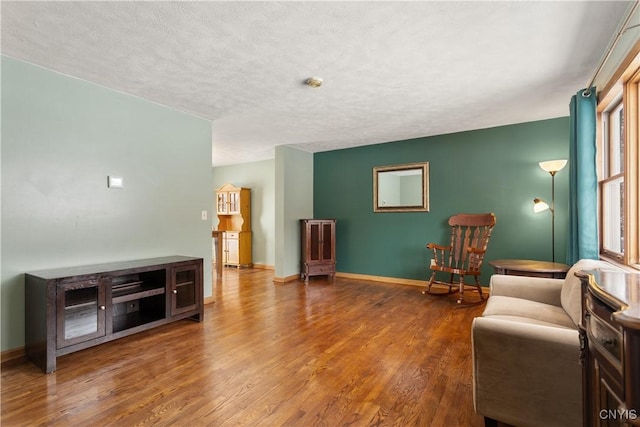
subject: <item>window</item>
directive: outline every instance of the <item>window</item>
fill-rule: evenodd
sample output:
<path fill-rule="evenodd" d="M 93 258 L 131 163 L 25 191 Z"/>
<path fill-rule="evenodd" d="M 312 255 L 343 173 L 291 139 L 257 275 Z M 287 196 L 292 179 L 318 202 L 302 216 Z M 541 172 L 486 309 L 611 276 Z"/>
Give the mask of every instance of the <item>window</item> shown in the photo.
<path fill-rule="evenodd" d="M 640 80 L 640 55 L 636 49 L 634 54 L 623 65 L 612 80 L 599 95 L 598 114 L 598 170 L 600 252 L 602 257 L 633 267 L 640 269 L 639 204 L 640 196 L 639 173 L 639 146 L 638 137 L 640 102 L 639 84 Z"/>
<path fill-rule="evenodd" d="M 602 115 L 602 125 L 603 131 L 601 148 L 603 162 L 601 167 L 602 173 L 599 188 L 601 199 L 601 218 L 602 252 L 609 255 L 622 260 L 624 256 L 624 112 L 623 103 L 621 102 Z"/>

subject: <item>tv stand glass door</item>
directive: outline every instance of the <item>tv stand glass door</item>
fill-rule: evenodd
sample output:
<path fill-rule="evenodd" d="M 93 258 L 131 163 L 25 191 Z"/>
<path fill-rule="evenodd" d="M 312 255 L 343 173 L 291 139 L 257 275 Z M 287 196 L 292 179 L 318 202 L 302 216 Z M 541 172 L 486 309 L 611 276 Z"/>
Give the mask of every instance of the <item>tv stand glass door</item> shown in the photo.
<path fill-rule="evenodd" d="M 68 283 L 61 286 L 57 294 L 57 344 L 59 348 L 65 347 L 106 335 L 106 323 L 105 319 L 106 309 L 105 286 L 99 280 L 89 280 L 72 283 Z"/>

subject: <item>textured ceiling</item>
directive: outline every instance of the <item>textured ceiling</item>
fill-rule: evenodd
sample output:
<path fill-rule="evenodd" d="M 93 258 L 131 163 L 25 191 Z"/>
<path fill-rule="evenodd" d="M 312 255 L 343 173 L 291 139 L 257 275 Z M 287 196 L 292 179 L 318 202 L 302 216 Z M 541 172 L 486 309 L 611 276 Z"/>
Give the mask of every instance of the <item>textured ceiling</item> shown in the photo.
<path fill-rule="evenodd" d="M 564 116 L 568 115 L 569 97 L 588 83 L 630 3 L 607 1 L 531 2 L 527 1 L 415 2 L 91 2 L 1 2 L 3 54 L 212 120 L 213 133 L 213 165 L 225 165 L 273 158 L 276 145 L 291 145 L 310 152 L 316 152 Z M 325 84 L 320 88 L 310 88 L 302 83 L 309 76 L 323 77 Z"/>

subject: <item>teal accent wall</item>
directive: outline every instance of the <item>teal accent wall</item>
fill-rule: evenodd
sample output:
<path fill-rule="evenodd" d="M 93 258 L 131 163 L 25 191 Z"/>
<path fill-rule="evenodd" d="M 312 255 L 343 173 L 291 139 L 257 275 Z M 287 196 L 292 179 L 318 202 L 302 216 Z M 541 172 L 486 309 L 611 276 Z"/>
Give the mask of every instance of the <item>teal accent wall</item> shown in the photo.
<path fill-rule="evenodd" d="M 146 101 L 6 57 L 2 57 L 2 110 L 1 279 L 1 349 L 5 350 L 24 346 L 24 273 L 34 270 L 177 254 L 204 258 L 204 278 L 205 296 L 211 296 L 211 222 L 212 211 L 211 122 Z M 108 175 L 124 177 L 124 189 L 107 189 Z M 203 221 L 200 214 L 207 210 L 209 220 Z"/>
<path fill-rule="evenodd" d="M 448 244 L 448 218 L 455 213 L 495 212 L 497 221 L 485 260 L 508 258 L 551 260 L 551 212 L 535 214 L 532 209 L 534 197 L 551 200 L 551 176 L 537 165 L 541 161 L 562 158 L 567 159 L 569 151 L 569 117 L 512 125 L 319 153 L 314 154 L 314 217 L 337 218 L 337 271 L 349 273 L 407 279 L 428 280 L 428 266 L 432 254 L 424 246 L 429 242 Z M 372 167 L 423 161 L 430 162 L 430 212 L 373 213 Z M 566 253 L 568 218 L 568 167 L 556 174 L 556 261 L 564 262 Z M 486 285 L 493 270 L 485 261 L 481 282 Z"/>

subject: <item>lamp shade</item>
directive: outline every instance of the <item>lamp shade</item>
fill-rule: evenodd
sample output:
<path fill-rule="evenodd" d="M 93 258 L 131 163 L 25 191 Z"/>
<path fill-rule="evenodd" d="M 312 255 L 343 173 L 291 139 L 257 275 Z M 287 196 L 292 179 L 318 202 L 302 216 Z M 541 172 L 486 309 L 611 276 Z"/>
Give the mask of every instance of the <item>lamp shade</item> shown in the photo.
<path fill-rule="evenodd" d="M 535 197 L 534 202 L 534 212 L 537 213 L 545 211 L 549 209 L 549 205 L 541 199 Z"/>
<path fill-rule="evenodd" d="M 539 163 L 540 167 L 547 172 L 552 173 L 554 173 L 562 169 L 566 166 L 567 162 L 567 160 L 551 160 L 549 161 L 544 161 Z"/>

